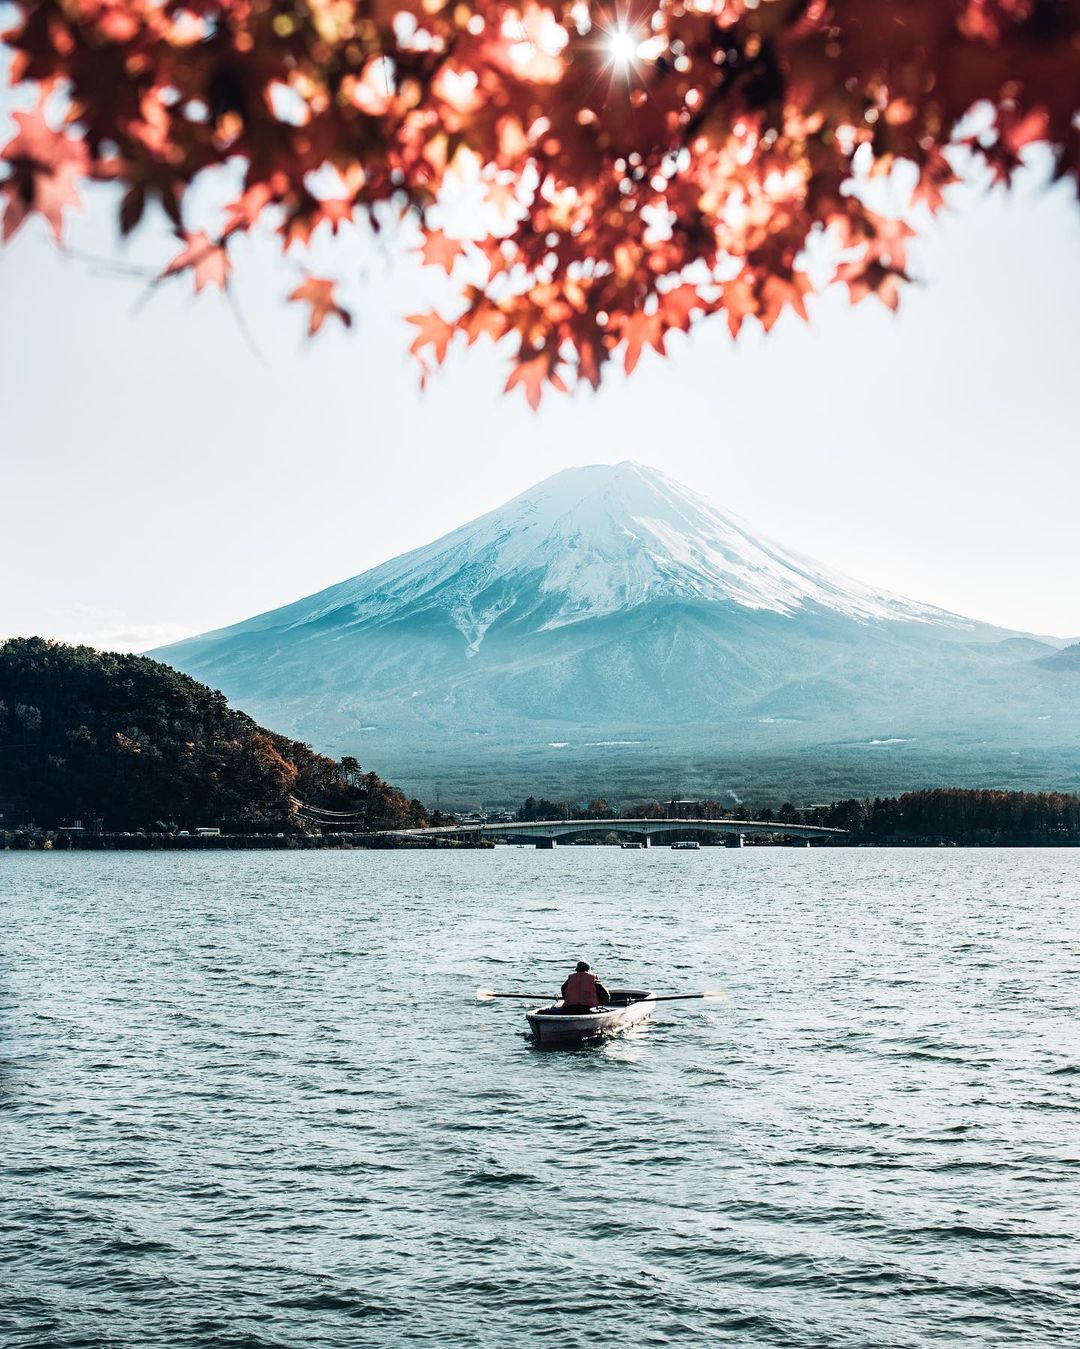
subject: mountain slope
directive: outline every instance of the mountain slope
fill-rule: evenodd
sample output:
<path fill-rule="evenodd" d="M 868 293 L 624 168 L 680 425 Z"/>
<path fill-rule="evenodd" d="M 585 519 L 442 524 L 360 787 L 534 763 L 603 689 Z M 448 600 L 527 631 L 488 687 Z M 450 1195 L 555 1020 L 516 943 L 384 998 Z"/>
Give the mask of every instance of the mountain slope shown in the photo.
<path fill-rule="evenodd" d="M 964 624 L 958 617 L 887 594 L 877 594 L 855 581 L 754 535 L 744 523 L 719 511 L 658 471 L 627 461 L 617 465 L 566 470 L 442 538 L 315 595 L 226 630 L 232 633 L 323 622 L 355 626 L 399 621 L 410 613 L 444 613 L 465 639 L 467 654 L 475 653 L 492 624 L 506 619 L 540 629 L 636 608 L 662 598 L 734 604 L 751 609 L 787 614 L 811 602 L 854 618 L 906 619 Z"/>
<path fill-rule="evenodd" d="M 655 470 L 624 463 L 564 471 L 435 542 L 289 606 L 163 650 L 159 657 L 222 688 L 264 717 L 334 752 L 374 756 L 413 788 L 461 797 L 517 791 L 537 771 L 603 787 L 606 772 L 663 774 L 653 789 L 668 793 L 673 772 L 688 786 L 712 774 L 708 755 L 797 753 L 851 740 L 856 763 L 865 745 L 911 746 L 940 757 L 988 739 L 1010 756 L 1015 744 L 1043 744 L 1076 702 L 1071 685 L 1040 665 L 1057 648 L 870 588 L 768 541 Z"/>

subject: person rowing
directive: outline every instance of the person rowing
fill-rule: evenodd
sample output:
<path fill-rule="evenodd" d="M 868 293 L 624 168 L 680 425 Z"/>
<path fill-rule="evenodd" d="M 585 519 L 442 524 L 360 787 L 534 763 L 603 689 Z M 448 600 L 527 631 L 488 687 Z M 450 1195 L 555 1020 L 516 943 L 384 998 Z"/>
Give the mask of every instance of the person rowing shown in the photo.
<path fill-rule="evenodd" d="M 563 1003 L 559 1010 L 566 1014 L 582 1014 L 610 1002 L 610 992 L 591 970 L 589 962 L 582 960 L 577 963 L 575 971 L 568 976 L 561 988 Z"/>

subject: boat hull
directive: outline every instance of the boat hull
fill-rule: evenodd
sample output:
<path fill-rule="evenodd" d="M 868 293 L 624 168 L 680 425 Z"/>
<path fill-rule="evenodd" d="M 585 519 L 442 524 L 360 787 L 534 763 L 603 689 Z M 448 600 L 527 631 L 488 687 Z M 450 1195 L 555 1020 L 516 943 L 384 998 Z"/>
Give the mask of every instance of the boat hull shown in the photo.
<path fill-rule="evenodd" d="M 654 994 L 648 990 L 611 989 L 612 1002 L 604 1007 L 587 1013 L 566 1013 L 561 1011 L 562 1002 L 525 1013 L 536 1041 L 545 1044 L 558 1043 L 567 1044 L 603 1038 L 619 1033 L 650 1018 L 655 1007 Z"/>

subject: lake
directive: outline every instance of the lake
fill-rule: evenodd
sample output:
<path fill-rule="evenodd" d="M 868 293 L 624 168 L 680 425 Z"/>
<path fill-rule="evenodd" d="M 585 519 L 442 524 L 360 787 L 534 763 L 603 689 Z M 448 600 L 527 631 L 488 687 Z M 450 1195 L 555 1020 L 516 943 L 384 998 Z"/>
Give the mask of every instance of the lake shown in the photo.
<path fill-rule="evenodd" d="M 0 1341 L 6 1346 L 90 1347 L 572 1346 L 744 1344 L 778 1346 L 1075 1345 L 1080 1317 L 1080 851 L 570 848 L 441 852 L 0 854 L 3 984 L 0 993 L 0 1211 L 6 1272 L 0 1287 Z M 536 1049 L 517 1002 L 476 1004 L 475 986 L 553 991 L 581 955 L 609 982 L 670 992 L 724 988 L 725 1002 L 661 1005 L 648 1029 L 583 1050 Z"/>

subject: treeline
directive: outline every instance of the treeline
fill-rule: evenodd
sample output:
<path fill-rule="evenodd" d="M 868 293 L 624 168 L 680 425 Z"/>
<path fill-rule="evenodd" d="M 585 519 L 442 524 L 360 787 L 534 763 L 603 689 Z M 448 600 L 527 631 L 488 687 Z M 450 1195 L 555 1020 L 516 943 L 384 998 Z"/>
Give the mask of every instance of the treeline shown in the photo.
<path fill-rule="evenodd" d="M 848 830 L 850 843 L 893 844 L 1040 845 L 1080 843 L 1080 795 L 952 788 L 908 792 L 896 798 L 850 799 L 802 808 L 786 803 L 777 808 L 771 805 L 727 807 L 715 800 L 661 802 L 653 800 L 612 807 L 599 796 L 584 805 L 529 796 L 516 814 L 519 820 L 633 818 L 662 819 L 690 818 L 776 821 L 779 833 L 784 824 L 804 824 Z"/>
<path fill-rule="evenodd" d="M 906 793 L 898 797 L 843 801 L 794 813 L 803 823 L 818 823 L 851 830 L 855 840 L 876 843 L 951 843 L 973 845 L 1043 845 L 1080 843 L 1080 795 L 967 789 L 936 789 Z"/>
<path fill-rule="evenodd" d="M 141 656 L 117 654 L 30 638 L 0 642 L 0 812 L 6 825 L 33 823 L 48 829 L 80 818 L 85 828 L 171 830 L 209 825 L 240 831 L 303 828 L 294 800 L 327 810 L 357 813 L 357 830 L 425 824 L 425 808 L 348 758 L 339 763 L 305 745 L 260 727 L 248 716 L 229 707 L 224 695 L 160 663 Z"/>

